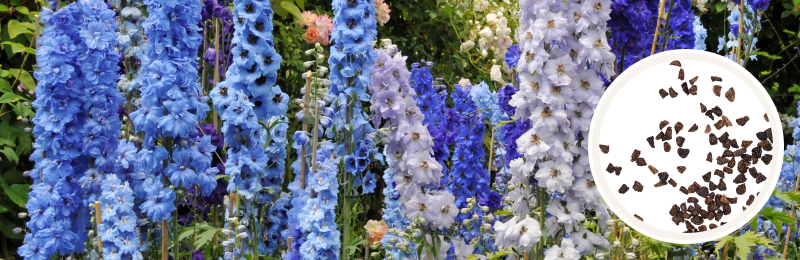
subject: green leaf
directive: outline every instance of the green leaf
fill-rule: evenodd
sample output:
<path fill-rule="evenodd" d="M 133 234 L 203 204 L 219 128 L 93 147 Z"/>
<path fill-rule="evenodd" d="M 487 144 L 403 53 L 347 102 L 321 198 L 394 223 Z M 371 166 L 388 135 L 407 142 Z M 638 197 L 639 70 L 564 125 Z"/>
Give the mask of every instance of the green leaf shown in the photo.
<path fill-rule="evenodd" d="M 10 88 L 10 84 L 6 79 L 0 78 L 0 93 L 13 93 L 13 91 L 11 87 Z"/>
<path fill-rule="evenodd" d="M 25 181 L 25 177 L 24 177 L 22 172 L 16 169 L 12 169 L 12 170 L 7 171 L 3 174 L 2 178 L 3 178 L 5 183 L 10 184 L 14 184 L 21 183 Z"/>
<path fill-rule="evenodd" d="M 0 223 L 3 223 L 3 225 L 0 225 L 0 232 L 2 232 L 7 238 L 14 239 L 21 239 L 24 237 L 24 233 L 20 232 L 22 233 L 17 234 L 13 232 L 13 228 L 14 229 L 16 225 L 10 224 L 15 222 L 13 222 L 2 215 L 0 215 Z"/>
<path fill-rule="evenodd" d="M 18 159 L 19 159 L 15 151 L 10 147 L 6 146 L 1 150 L 0 151 L 5 157 L 15 165 L 18 163 Z"/>
<path fill-rule="evenodd" d="M 15 8 L 15 12 L 16 11 L 22 14 L 27 15 L 29 14 L 29 9 L 27 7 L 23 6 L 19 6 Z"/>
<path fill-rule="evenodd" d="M 19 43 L 7 41 L 8 42 L 3 42 L 2 45 L 6 45 L 11 47 L 12 49 L 12 53 L 17 54 L 15 53 L 26 52 L 31 54 L 35 54 L 35 49 L 31 48 L 30 48 Z"/>
<path fill-rule="evenodd" d="M 763 56 L 767 58 L 775 60 L 780 59 L 782 59 L 782 57 L 776 55 L 772 55 L 768 53 L 760 51 L 754 51 L 756 52 L 752 52 L 752 54 Z"/>
<path fill-rule="evenodd" d="M 222 229 L 216 228 L 212 229 L 209 229 L 204 232 L 198 236 L 196 237 L 195 246 L 195 250 L 199 249 L 213 239 L 214 235 L 220 231 Z"/>
<path fill-rule="evenodd" d="M 773 207 L 764 207 L 759 213 L 767 219 L 774 223 L 777 229 L 778 229 L 778 233 L 782 233 L 782 224 L 787 224 L 793 231 L 797 228 L 791 224 L 797 221 L 797 219 L 791 216 L 786 212 L 775 212 Z"/>
<path fill-rule="evenodd" d="M 508 216 L 512 215 L 512 213 L 508 211 L 503 210 L 499 210 L 495 212 L 495 215 L 502 216 Z"/>
<path fill-rule="evenodd" d="M 16 20 L 9 20 L 7 28 L 8 28 L 9 37 L 12 39 L 16 37 L 21 34 L 31 34 L 34 32 L 31 28 L 32 24 L 30 23 L 22 23 Z"/>
<path fill-rule="evenodd" d="M 784 201 L 788 203 L 796 202 L 800 203 L 800 192 L 781 192 L 777 190 L 773 191 L 773 196 L 775 196 Z M 799 86 L 795 84 L 793 88 L 795 88 L 800 89 L 800 86 Z"/>
<path fill-rule="evenodd" d="M 178 241 L 182 241 L 186 238 L 190 236 L 195 234 L 197 232 L 202 230 L 199 229 L 192 228 L 188 228 L 178 236 Z"/>
<path fill-rule="evenodd" d="M 727 8 L 727 4 L 723 2 L 717 2 L 715 5 L 716 12 L 721 12 Z"/>
<path fill-rule="evenodd" d="M 7 6 L 4 4 L 0 4 L 0 12 L 7 12 L 9 10 Z"/>
<path fill-rule="evenodd" d="M 0 213 L 3 213 L 8 211 L 9 210 L 1 205 L 0 206 Z"/>
<path fill-rule="evenodd" d="M 24 84 L 29 90 L 35 90 L 36 86 L 36 83 L 33 78 L 29 72 L 25 70 L 15 69 L 9 69 L 9 71 L 14 77 L 18 77 L 18 80 Z"/>
<path fill-rule="evenodd" d="M 21 96 L 11 93 L 6 93 L 1 96 L 0 97 L 0 104 L 16 102 L 16 101 L 23 100 L 28 101 L 28 100 Z"/>
<path fill-rule="evenodd" d="M 299 9 L 304 10 L 305 10 L 305 0 L 295 0 L 295 2 L 299 8 Z"/>
<path fill-rule="evenodd" d="M 293 15 L 296 19 L 300 20 L 304 20 L 302 14 L 295 3 L 290 1 L 282 1 L 280 2 L 279 3 L 279 7 L 280 7 Z M 281 15 L 284 16 L 286 15 Z"/>

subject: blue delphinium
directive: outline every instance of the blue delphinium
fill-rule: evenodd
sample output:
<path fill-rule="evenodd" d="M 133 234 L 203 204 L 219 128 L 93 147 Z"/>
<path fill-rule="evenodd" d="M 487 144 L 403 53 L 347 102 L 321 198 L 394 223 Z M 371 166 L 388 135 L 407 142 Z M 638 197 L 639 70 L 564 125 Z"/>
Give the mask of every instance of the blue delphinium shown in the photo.
<path fill-rule="evenodd" d="M 744 14 L 742 16 L 743 26 L 742 31 L 747 37 L 743 36 L 741 46 L 742 47 L 740 64 L 743 65 L 748 60 L 756 60 L 758 55 L 752 54 L 747 57 L 748 51 L 755 50 L 758 39 L 756 36 L 761 27 L 761 16 L 754 13 L 753 6 L 746 2 Z M 733 48 L 739 46 L 739 28 L 740 26 L 739 19 L 741 11 L 737 8 L 735 8 L 726 19 L 730 25 L 728 34 L 719 38 L 719 43 L 717 51 L 722 51 L 728 59 L 733 57 L 733 51 L 728 52 Z"/>
<path fill-rule="evenodd" d="M 410 85 L 417 95 L 414 98 L 418 107 L 425 117 L 423 121 L 427 128 L 433 140 L 433 155 L 436 160 L 445 167 L 444 163 L 450 155 L 446 136 L 448 135 L 445 125 L 447 121 L 444 111 L 446 109 L 445 102 L 447 92 L 444 85 L 436 85 L 429 68 L 433 66 L 433 62 L 425 62 L 423 66 L 418 63 L 413 63 L 409 81 Z"/>
<path fill-rule="evenodd" d="M 46 259 L 53 255 L 83 252 L 87 235 L 86 230 L 90 223 L 90 217 L 87 205 L 96 201 L 100 192 L 99 185 L 105 172 L 113 172 L 116 159 L 117 140 L 120 126 L 117 108 L 121 101 L 116 86 L 118 56 L 114 51 L 116 36 L 113 27 L 114 13 L 101 1 L 86 0 L 71 4 L 55 12 L 49 9 L 43 10 L 41 14 L 45 27 L 36 56 L 42 67 L 34 75 L 39 82 L 36 89 L 37 99 L 32 103 L 36 111 L 33 132 L 36 137 L 32 158 L 36 164 L 31 174 L 34 183 L 26 206 L 31 218 L 26 225 L 30 231 L 25 237 L 25 244 L 17 250 L 24 259 Z"/>
<path fill-rule="evenodd" d="M 485 125 L 483 121 L 483 117 L 469 95 L 470 91 L 474 86 L 461 86 L 457 84 L 454 87 L 454 91 L 451 96 L 456 110 L 460 112 L 461 116 L 461 120 L 455 148 L 452 159 L 453 164 L 449 175 L 448 190 L 456 197 L 455 205 L 460 208 L 465 208 L 467 205 L 467 198 L 482 197 L 488 195 L 489 173 L 483 164 L 485 161 L 484 151 L 482 146 L 485 129 Z M 465 214 L 461 214 L 456 217 L 457 222 L 469 217 Z"/>
<path fill-rule="evenodd" d="M 133 208 L 134 204 L 134 199 L 133 192 L 129 183 L 121 180 L 114 174 L 108 174 L 102 184 L 102 195 L 100 196 L 101 216 L 102 224 L 98 225 L 98 235 L 103 242 L 103 257 L 106 259 L 144 259 L 141 251 L 145 248 L 140 243 L 136 224 L 137 218 Z"/>
<path fill-rule="evenodd" d="M 706 50 L 706 45 L 705 41 L 708 35 L 707 34 L 707 30 L 702 24 L 700 20 L 700 17 L 696 16 L 695 17 L 693 23 L 693 29 L 695 36 L 695 40 L 694 49 L 699 50 Z"/>
<path fill-rule="evenodd" d="M 340 251 L 340 233 L 337 228 L 336 219 L 336 207 L 338 200 L 339 187 L 338 174 L 340 160 L 334 154 L 337 145 L 331 142 L 319 143 L 319 148 L 316 152 L 316 170 L 309 175 L 310 177 L 307 181 L 307 188 L 313 191 L 313 196 L 309 196 L 299 216 L 301 230 L 306 233 L 305 241 L 300 248 L 302 259 L 308 260 L 321 259 L 338 259 Z"/>
<path fill-rule="evenodd" d="M 397 231 L 403 231 L 410 222 L 402 213 L 402 209 L 400 201 L 400 193 L 394 189 L 396 185 L 392 182 L 384 187 L 383 191 L 385 207 L 382 209 L 383 214 L 382 219 L 391 231 L 386 233 L 381 239 L 381 243 L 383 246 L 389 252 L 385 259 L 401 259 L 404 257 L 412 258 L 410 254 L 401 250 L 396 247 L 397 243 L 405 240 L 407 243 L 407 240 L 397 235 Z M 383 180 L 393 180 L 395 175 L 391 168 L 384 169 Z M 386 156 L 387 164 L 391 164 L 391 156 Z"/>

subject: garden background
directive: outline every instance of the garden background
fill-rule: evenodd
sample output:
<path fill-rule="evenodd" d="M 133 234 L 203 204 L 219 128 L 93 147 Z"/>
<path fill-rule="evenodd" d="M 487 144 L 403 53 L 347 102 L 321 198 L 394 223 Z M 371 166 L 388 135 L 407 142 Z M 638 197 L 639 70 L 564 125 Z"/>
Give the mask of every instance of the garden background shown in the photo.
<path fill-rule="evenodd" d="M 334 25 L 342 27 L 332 7 L 354 3 L 372 5 L 376 20 L 376 48 L 401 52 L 411 71 L 402 72 L 421 98 L 416 98 L 423 113 L 430 117 L 422 103 L 431 102 L 457 109 L 461 116 L 471 113 L 460 109 L 467 106 L 487 119 L 467 124 L 476 131 L 472 135 L 454 130 L 439 137 L 448 141 L 443 148 L 448 155 L 469 149 L 478 151 L 484 164 L 465 166 L 455 156 L 442 159 L 443 168 L 482 167 L 487 184 L 500 201 L 474 194 L 455 202 L 462 211 L 447 228 L 420 227 L 427 225 L 411 219 L 396 226 L 388 222 L 385 210 L 393 205 L 391 163 L 372 158 L 367 172 L 345 181 L 338 189 L 335 223 L 342 235 L 336 238 L 336 257 L 351 259 L 418 259 L 479 257 L 517 259 L 571 259 L 573 250 L 583 259 L 734 259 L 800 258 L 800 239 L 797 235 L 798 220 L 793 211 L 800 197 L 796 186 L 800 162 L 793 143 L 787 149 L 778 190 L 753 223 L 718 241 L 694 245 L 678 245 L 649 239 L 612 218 L 607 221 L 586 207 L 572 228 L 547 230 L 544 219 L 554 215 L 547 206 L 553 201 L 566 201 L 570 191 L 534 191 L 536 197 L 526 215 L 539 220 L 541 231 L 531 246 L 497 238 L 499 222 L 517 215 L 506 195 L 523 184 L 513 184 L 508 147 L 516 148 L 513 141 L 502 143 L 499 137 L 502 127 L 525 127 L 518 118 L 485 111 L 513 109 L 508 102 L 520 86 L 517 64 L 525 28 L 519 15 L 520 5 L 539 1 L 406 0 L 360 1 L 276 0 L 260 10 L 274 9 L 270 47 L 281 57 L 274 82 L 287 97 L 283 133 L 286 142 L 280 182 L 275 183 L 259 219 L 269 231 L 234 227 L 230 207 L 225 166 L 215 176 L 215 190 L 203 195 L 194 188 L 176 187 L 175 213 L 164 219 L 174 237 L 162 237 L 158 221 L 148 222 L 140 210 L 135 211 L 140 256 L 147 260 L 169 255 L 170 259 L 266 259 L 299 257 L 289 245 L 310 232 L 283 232 L 291 223 L 269 228 L 276 215 L 291 218 L 290 196 L 297 196 L 297 172 L 289 165 L 299 164 L 301 145 L 290 144 L 298 140 L 294 133 L 316 128 L 314 120 L 337 120 L 326 106 L 309 106 L 321 116 L 301 117 L 312 112 L 304 99 L 324 100 L 317 91 L 329 91 L 335 67 L 328 63 L 336 44 Z M 655 0 L 567 1 L 581 5 L 585 2 L 610 3 L 610 18 L 595 23 L 612 53 L 611 76 L 654 52 L 683 48 L 706 50 L 736 59 L 764 85 L 781 114 L 786 140 L 800 140 L 797 118 L 800 91 L 800 0 L 755 0 L 748 2 L 743 31 L 739 27 L 739 2 L 712 0 L 701 1 L 665 0 L 663 21 L 658 21 L 659 1 Z M 48 64 L 36 63 L 45 30 L 44 7 L 66 8 L 71 1 L 4 0 L 0 5 L 0 169 L 0 259 L 43 259 L 24 246 L 25 235 L 30 233 L 29 193 L 36 181 L 29 176 L 34 168 L 34 119 L 38 111 L 32 105 L 39 79 L 35 72 Z M 119 54 L 120 76 L 110 77 L 125 100 L 119 103 L 120 125 L 117 135 L 136 153 L 143 138 L 129 118 L 136 108 L 135 100 L 145 95 L 135 86 L 137 75 L 147 75 L 139 55 L 148 55 L 145 42 L 154 38 L 141 25 L 152 13 L 146 6 L 170 1 L 110 0 L 104 8 L 112 9 L 115 32 L 111 47 L 97 49 Z M 199 86 L 205 96 L 226 80 L 226 71 L 235 66 L 234 55 L 237 38 L 235 22 L 236 7 L 255 1 L 206 0 L 194 5 L 199 13 L 200 40 L 197 49 Z M 98 248 L 98 230 L 93 216 L 77 251 L 57 240 L 42 242 L 42 247 L 64 248 L 46 253 L 56 259 L 95 259 L 108 254 Z M 228 140 L 220 136 L 225 117 L 213 114 L 218 110 L 209 98 L 210 113 L 196 127 L 202 136 L 211 136 L 212 152 L 207 154 L 212 167 L 224 161 Z M 468 94 L 474 102 L 464 100 L 463 85 L 484 90 L 487 99 Z M 239 237 L 240 231 L 251 236 L 262 231 L 264 245 L 249 244 Z M 582 241 L 566 239 L 563 232 L 585 232 Z M 471 147 L 454 146 L 453 138 L 472 140 Z M 239 211 L 248 211 L 244 198 L 234 198 Z M 369 148 L 380 151 L 392 144 L 376 141 Z M 276 121 L 262 120 L 260 125 L 271 131 Z M 471 238 L 458 237 L 458 231 L 472 233 Z M 119 258 L 136 259 L 136 254 L 115 256 Z M 653 46 L 653 36 L 657 29 L 661 34 Z M 303 257 L 328 259 L 329 254 Z M 604 74 L 603 85 L 614 79 Z M 430 234 L 442 234 L 442 239 L 431 239 Z M 94 214 L 92 207 L 83 207 L 87 214 Z M 441 122 L 463 120 L 442 117 Z M 238 237 L 227 244 L 223 237 Z M 367 101 L 362 112 L 370 113 Z M 284 209 L 276 213 L 280 200 Z M 171 1 L 191 6 L 187 1 Z M 433 95 L 420 90 L 433 89 Z M 488 106 L 474 100 L 486 100 Z M 252 250 L 263 246 L 267 251 Z"/>

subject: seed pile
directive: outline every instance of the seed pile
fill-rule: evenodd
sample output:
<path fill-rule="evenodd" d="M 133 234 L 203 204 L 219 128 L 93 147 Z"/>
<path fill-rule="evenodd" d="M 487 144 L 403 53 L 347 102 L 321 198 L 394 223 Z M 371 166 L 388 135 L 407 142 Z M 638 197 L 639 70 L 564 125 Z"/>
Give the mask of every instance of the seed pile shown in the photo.
<path fill-rule="evenodd" d="M 758 194 L 747 194 L 747 184 L 762 184 L 768 178 L 756 169 L 757 164 L 769 165 L 772 161 L 773 137 L 771 128 L 750 135 L 738 136 L 728 132 L 727 128 L 744 127 L 751 121 L 751 116 L 726 114 L 719 105 L 736 102 L 734 87 L 725 87 L 722 78 L 718 76 L 710 76 L 710 82 L 698 82 L 699 76 L 690 75 L 691 71 L 685 71 L 680 61 L 675 60 L 669 64 L 678 67 L 677 79 L 681 81 L 680 87 L 686 97 L 696 96 L 698 92 L 709 91 L 720 99 L 703 100 L 708 104 L 700 103 L 700 113 L 705 117 L 709 118 L 711 122 L 673 122 L 664 119 L 658 123 L 658 129 L 645 139 L 651 150 L 633 149 L 630 161 L 640 167 L 646 167 L 653 176 L 634 173 L 638 178 L 631 184 L 623 184 L 618 191 L 621 195 L 632 189 L 640 194 L 644 189 L 642 182 L 651 184 L 656 188 L 671 186 L 688 198 L 665 209 L 674 224 L 686 226 L 684 233 L 704 232 L 724 225 L 723 218 L 733 212 L 731 208 L 741 198 L 746 206 L 750 206 Z M 704 156 L 706 162 L 712 165 L 713 170 L 705 173 L 695 172 L 682 165 L 677 166 L 678 176 L 696 177 L 697 181 L 681 185 L 666 171 L 661 171 L 646 162 L 644 156 L 676 156 L 680 160 L 688 158 L 690 154 L 697 156 Z M 679 98 L 680 94 L 673 87 L 659 89 L 658 94 L 661 98 Z M 605 171 L 620 176 L 621 167 L 610 163 Z M 704 143 L 707 138 L 709 147 L 688 147 L 690 139 Z M 610 154 L 608 145 L 599 145 L 603 154 Z M 707 124 L 702 134 L 696 131 L 701 127 L 697 125 Z M 770 122 L 766 112 L 763 116 L 765 121 Z M 636 218 L 643 222 L 642 217 L 635 213 Z M 683 131 L 689 124 L 688 131 Z M 671 195 L 667 199 L 677 197 Z M 699 151 L 692 154 L 691 150 Z M 747 210 L 743 204 L 742 209 Z"/>

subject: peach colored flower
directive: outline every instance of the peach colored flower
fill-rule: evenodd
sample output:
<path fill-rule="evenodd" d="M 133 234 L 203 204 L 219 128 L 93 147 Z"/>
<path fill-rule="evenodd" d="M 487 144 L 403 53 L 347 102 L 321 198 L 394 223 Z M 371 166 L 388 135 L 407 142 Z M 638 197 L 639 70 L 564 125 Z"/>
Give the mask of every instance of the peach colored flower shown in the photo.
<path fill-rule="evenodd" d="M 307 43 L 313 43 L 317 42 L 320 35 L 319 31 L 314 27 L 310 27 L 306 30 L 305 35 Z"/>
<path fill-rule="evenodd" d="M 388 226 L 387 225 L 386 226 L 383 220 L 379 221 L 373 220 L 369 220 L 365 226 L 365 228 L 368 234 L 370 243 L 379 242 L 388 230 Z"/>
<path fill-rule="evenodd" d="M 320 34 L 330 35 L 332 31 L 333 27 L 332 20 L 327 14 L 323 14 L 322 16 L 319 16 L 317 21 L 316 22 L 317 29 L 320 31 Z"/>
<path fill-rule="evenodd" d="M 382 0 L 375 0 L 376 14 L 376 19 L 378 23 L 382 26 L 386 24 L 390 18 L 389 14 L 391 10 L 388 5 Z"/>
<path fill-rule="evenodd" d="M 306 11 L 302 13 L 303 19 L 303 21 L 299 20 L 297 22 L 302 25 L 305 26 L 307 26 L 314 25 L 317 21 L 319 17 L 317 14 L 313 13 L 310 11 Z"/>

